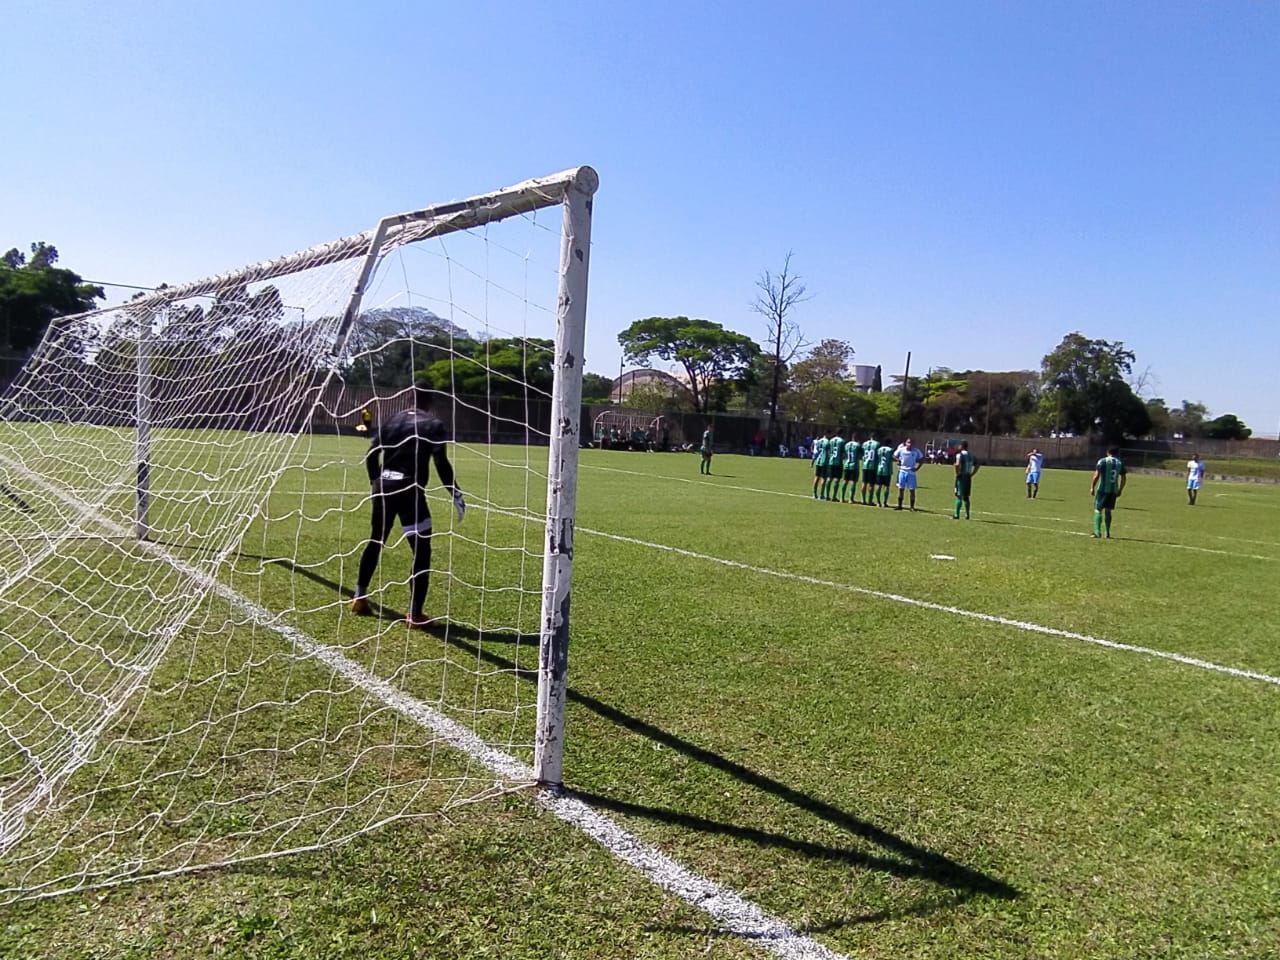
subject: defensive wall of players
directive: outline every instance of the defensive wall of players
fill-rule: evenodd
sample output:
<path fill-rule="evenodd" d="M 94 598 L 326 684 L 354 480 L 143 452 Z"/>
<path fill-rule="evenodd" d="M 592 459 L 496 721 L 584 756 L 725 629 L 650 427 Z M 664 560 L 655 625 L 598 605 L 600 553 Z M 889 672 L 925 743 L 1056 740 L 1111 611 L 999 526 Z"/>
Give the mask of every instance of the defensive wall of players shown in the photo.
<path fill-rule="evenodd" d="M 583 404 L 581 419 L 585 442 L 595 442 L 591 428 L 602 416 L 627 412 L 633 420 L 647 427 L 657 422 L 652 441 L 677 451 L 689 444 L 696 447 L 708 422 L 713 423 L 716 452 L 727 453 L 778 455 L 778 447 L 755 441 L 768 432 L 768 417 L 684 414 L 664 415 L 604 404 Z M 1029 446 L 1037 446 L 1045 455 L 1045 467 L 1091 469 L 1105 452 L 1106 443 L 1083 437 L 1010 437 L 975 434 L 893 430 L 876 438 L 896 444 L 910 434 L 919 449 L 955 447 L 964 439 L 981 464 L 1024 466 Z M 505 397 L 459 397 L 451 412 L 453 432 L 458 442 L 543 443 L 548 433 L 550 402 L 541 398 Z M 1135 470 L 1172 458 L 1186 460 L 1196 450 L 1207 460 L 1239 458 L 1275 458 L 1280 456 L 1280 440 L 1227 441 L 1202 439 L 1195 441 L 1124 441 L 1124 462 Z M 381 398 L 370 388 L 355 387 L 331 384 L 315 420 L 317 429 L 331 425 L 342 432 L 353 430 L 363 408 L 372 409 L 375 423 L 409 404 L 410 392 Z M 791 457 L 806 437 L 820 436 L 826 425 L 788 421 L 779 423 L 779 434 Z M 852 434 L 864 440 L 870 431 L 854 425 Z"/>
<path fill-rule="evenodd" d="M 768 443 L 768 417 L 687 414 L 659 415 L 607 403 L 582 405 L 583 443 L 596 443 L 592 426 L 626 411 L 630 419 L 652 428 L 649 447 L 678 450 L 697 445 L 709 420 L 714 425 L 715 449 L 722 453 L 754 453 L 777 456 L 781 444 L 793 457 L 806 438 L 818 436 L 832 425 L 782 420 L 778 425 L 778 442 Z M 539 396 L 461 396 L 448 406 L 454 438 L 461 443 L 545 444 L 550 424 L 550 399 Z M 964 439 L 981 464 L 1022 466 L 1030 444 L 1044 451 L 1046 467 L 1090 469 L 1105 451 L 1103 443 L 1080 437 L 1025 438 L 956 433 L 893 430 L 875 438 L 897 445 L 910 432 L 917 448 L 954 448 Z M 263 415 L 273 407 L 268 396 L 275 385 L 268 382 L 218 394 L 220 410 L 191 410 L 176 396 L 157 403 L 153 409 L 157 427 L 297 430 L 303 425 Z M 364 409 L 370 410 L 374 425 L 411 404 L 411 389 L 397 393 L 330 381 L 323 389 L 311 428 L 317 432 L 354 432 Z M 1124 441 L 1123 457 L 1130 469 L 1142 469 L 1172 458 L 1185 460 L 1196 450 L 1207 460 L 1280 457 L 1280 441 L 1259 439 L 1236 441 L 1198 439 L 1194 441 Z M 77 412 L 101 426 L 132 426 L 134 399 L 122 392 L 114 414 L 98 394 L 92 404 L 76 396 L 26 396 L 4 411 L 9 420 L 78 420 Z M 870 431 L 854 424 L 852 434 L 864 440 Z M 850 428 L 841 428 L 847 439 Z"/>

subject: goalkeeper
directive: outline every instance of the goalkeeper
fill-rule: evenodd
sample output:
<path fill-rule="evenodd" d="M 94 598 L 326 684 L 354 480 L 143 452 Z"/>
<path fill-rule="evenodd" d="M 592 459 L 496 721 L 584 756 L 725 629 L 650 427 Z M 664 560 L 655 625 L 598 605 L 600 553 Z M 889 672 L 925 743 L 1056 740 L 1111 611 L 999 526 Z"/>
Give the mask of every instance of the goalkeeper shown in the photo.
<path fill-rule="evenodd" d="M 424 494 L 433 460 L 441 483 L 451 492 L 458 520 L 464 516 L 465 503 L 446 452 L 445 424 L 431 411 L 431 389 L 422 381 L 415 384 L 415 406 L 391 416 L 373 435 L 365 462 L 372 488 L 372 516 L 371 533 L 360 560 L 356 590 L 352 605 L 353 613 L 366 615 L 372 612 L 366 595 L 394 522 L 398 519 L 413 553 L 409 611 L 405 621 L 410 627 L 427 627 L 434 622 L 424 614 L 430 572 L 432 519 Z"/>

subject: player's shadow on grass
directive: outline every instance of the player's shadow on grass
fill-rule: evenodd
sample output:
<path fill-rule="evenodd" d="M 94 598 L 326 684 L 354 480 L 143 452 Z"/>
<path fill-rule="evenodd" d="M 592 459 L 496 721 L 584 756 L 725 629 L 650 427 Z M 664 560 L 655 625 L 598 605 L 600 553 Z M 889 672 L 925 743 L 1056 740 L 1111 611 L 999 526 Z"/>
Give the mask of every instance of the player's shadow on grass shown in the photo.
<path fill-rule="evenodd" d="M 676 825 L 697 832 L 730 836 L 762 846 L 789 850 L 810 858 L 843 863 L 905 879 L 923 879 L 955 892 L 937 904 L 910 906 L 897 911 L 869 914 L 829 924 L 827 928 L 910 915 L 954 905 L 978 894 L 1007 900 L 1017 898 L 1019 892 L 1007 883 L 909 841 L 822 800 L 609 705 L 596 698 L 568 688 L 567 698 L 617 725 L 722 772 L 751 787 L 775 797 L 886 851 L 886 855 L 853 848 L 827 845 L 661 807 L 648 806 L 566 787 L 566 792 L 595 807 Z M 525 645 L 536 655 L 538 637 L 510 632 L 481 631 L 445 622 L 427 630 L 477 658 L 536 685 L 539 673 L 485 648 L 494 642 Z M 271 561 L 348 597 L 352 592 L 315 572 L 280 557 Z M 403 616 L 383 607 L 382 616 Z"/>
<path fill-rule="evenodd" d="M 436 635 L 446 639 L 459 638 L 470 642 L 522 644 L 532 647 L 535 653 L 540 639 L 537 634 L 523 634 L 516 631 L 484 631 L 443 620 L 426 628 L 423 632 Z M 286 558 L 263 558 L 269 563 L 279 566 L 336 592 L 346 599 L 354 598 L 354 590 L 336 583 L 312 570 L 298 565 Z M 386 621 L 402 621 L 406 612 L 371 600 L 375 618 Z M 536 671 L 508 664 L 508 668 L 513 668 L 520 676 L 528 672 L 536 683 Z"/>

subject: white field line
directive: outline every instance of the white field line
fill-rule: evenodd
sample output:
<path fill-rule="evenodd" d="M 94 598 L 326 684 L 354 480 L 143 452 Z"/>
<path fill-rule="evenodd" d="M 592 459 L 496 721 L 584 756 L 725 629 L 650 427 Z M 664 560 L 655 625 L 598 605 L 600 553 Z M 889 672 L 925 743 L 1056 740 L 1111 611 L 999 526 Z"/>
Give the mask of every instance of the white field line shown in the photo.
<path fill-rule="evenodd" d="M 1227 557 L 1272 562 L 1280 561 L 1279 557 L 1168 542 L 1140 541 L 1146 546 L 1203 553 Z M 361 502 L 369 499 L 369 495 L 360 491 L 342 490 L 289 489 L 276 487 L 272 493 L 287 496 L 348 497 Z M 1069 524 L 1086 524 L 1089 520 L 980 510 L 973 510 L 974 517 L 986 516 Z M 809 493 L 793 493 L 724 483 L 720 488 L 789 498 L 812 499 Z M 1080 537 L 1091 537 L 1089 531 L 1059 530 L 1030 523 L 1007 523 L 1006 526 L 1052 534 L 1059 534 Z M 682 483 L 697 483 L 690 478 L 673 477 L 592 465 L 591 469 Z M 1236 543 L 1280 547 L 1280 543 L 1214 535 L 1214 539 L 1227 540 Z M 176 496 L 194 496 L 204 491 L 194 490 L 152 490 L 153 497 Z M 429 500 L 444 500 L 444 497 L 428 495 Z M 90 493 L 93 491 L 72 491 L 78 493 Z M 236 493 L 241 492 L 232 490 L 220 492 Z M 482 509 L 478 503 L 475 509 Z"/>
<path fill-rule="evenodd" d="M 606 848 L 615 858 L 642 873 L 653 883 L 709 915 L 721 928 L 744 938 L 784 960 L 847 960 L 820 944 L 791 930 L 788 926 L 736 892 L 699 875 L 623 829 L 616 822 L 572 796 L 551 790 L 540 790 L 535 793 L 536 803 Z M 152 542 L 138 541 L 136 546 L 171 564 L 208 591 L 238 606 L 255 625 L 276 632 L 303 654 L 318 659 L 337 674 L 488 768 L 502 780 L 531 785 L 535 777 L 532 769 L 520 761 L 486 744 L 477 734 L 379 678 L 332 647 L 320 643 L 301 631 L 280 622 L 274 615 L 209 574 L 186 563 Z M 101 526 L 121 537 L 129 532 L 103 519 L 96 519 Z"/>
<path fill-rule="evenodd" d="M 842 956 L 791 930 L 786 924 L 732 890 L 696 874 L 678 862 L 629 833 L 611 819 L 572 796 L 551 790 L 539 790 L 535 795 L 538 804 L 600 844 L 622 862 L 638 870 L 652 882 L 712 917 L 724 929 L 745 938 L 785 960 L 842 960 Z M 320 643 L 301 631 L 280 622 L 271 613 L 224 584 L 182 563 L 176 558 L 169 558 L 174 565 L 200 578 L 208 590 L 240 607 L 256 625 L 275 631 L 303 654 L 313 657 L 353 684 L 488 768 L 502 780 L 528 784 L 534 780 L 533 768 L 485 743 L 477 734 L 366 670 L 334 648 Z"/>
<path fill-rule="evenodd" d="M 1164 541 L 1159 542 L 1141 541 L 1145 545 L 1199 552 L 1242 559 L 1248 559 L 1274 562 L 1280 559 L 1273 556 L 1259 555 Z M 1031 515 L 1002 513 L 974 510 L 975 514 L 999 517 L 1009 517 L 1063 523 L 1079 523 L 1084 521 L 1055 517 L 1042 517 Z M 1021 529 L 1037 530 L 1048 533 L 1057 533 L 1081 537 L 1086 537 L 1091 535 L 1081 531 L 1066 531 L 1043 527 L 1032 524 L 1006 524 Z M 1213 535 L 1213 539 L 1224 539 L 1239 543 L 1249 543 L 1265 546 L 1280 546 L 1276 543 Z"/>
<path fill-rule="evenodd" d="M 1041 634 L 1174 662 L 1200 669 L 1280 686 L 1280 677 L 1258 672 L 1239 669 L 1184 655 L 1100 638 L 1089 635 L 947 605 L 806 575 L 771 569 L 743 562 L 704 554 L 681 548 L 578 526 L 576 532 L 671 553 L 765 576 L 795 581 L 849 592 Z"/>
<path fill-rule="evenodd" d="M 273 495 L 289 496 L 346 497 L 362 502 L 370 498 L 367 492 L 356 490 L 293 489 L 277 486 L 272 491 Z M 1087 519 L 1021 514 L 975 509 L 974 515 L 1068 524 L 1087 524 Z M 1163 542 L 1149 545 L 1202 552 L 1238 558 L 1274 561 L 1280 558 Z M 809 493 L 795 493 L 736 485 L 724 484 L 724 488 L 791 498 L 812 499 Z M 591 466 L 592 469 L 685 483 L 694 483 L 693 479 L 648 474 L 616 468 Z M 167 496 L 186 497 L 204 494 L 207 490 L 185 489 L 152 489 L 152 497 L 161 498 Z M 1276 547 L 1280 547 L 1280 542 L 1265 541 L 1218 535 L 1212 535 L 1213 539 L 1226 540 L 1234 543 Z M 1074 536 L 1088 537 L 1090 533 L 1078 531 L 1059 531 L 1033 524 L 1008 524 L 1019 528 L 1050 533 L 1067 533 Z M 220 493 L 236 494 L 248 491 L 221 488 Z M 69 491 L 78 495 L 89 495 L 99 491 L 85 490 Z M 428 499 L 445 499 L 441 497 L 432 498 L 429 493 Z"/>
<path fill-rule="evenodd" d="M 1213 493 L 1214 498 L 1241 498 L 1254 500 L 1258 499 L 1257 494 L 1252 491 L 1246 492 L 1241 490 L 1240 492 L 1224 493 Z M 1263 506 L 1271 508 L 1280 508 L 1280 503 L 1271 501 L 1265 502 L 1254 502 L 1250 506 Z"/>
<path fill-rule="evenodd" d="M 1275 562 L 1280 558 L 1190 545 L 1165 542 L 1141 541 L 1145 546 L 1201 552 L 1228 557 Z M 595 465 L 584 465 L 579 470 L 595 470 L 689 484 L 703 482 L 684 477 L 676 477 Z M 1030 519 L 1059 523 L 1088 524 L 1089 519 L 1068 518 L 1006 513 L 974 509 L 973 513 L 975 517 L 985 516 Z M 812 499 L 810 492 L 796 493 L 726 483 L 717 485 L 717 489 L 725 489 L 783 497 L 805 499 Z M 1057 533 L 1081 537 L 1090 537 L 1090 532 L 1057 530 L 1032 524 L 1015 524 L 1005 525 L 1052 534 Z M 1254 542 L 1266 545 L 1256 541 L 1246 541 L 1226 537 L 1240 543 Z"/>

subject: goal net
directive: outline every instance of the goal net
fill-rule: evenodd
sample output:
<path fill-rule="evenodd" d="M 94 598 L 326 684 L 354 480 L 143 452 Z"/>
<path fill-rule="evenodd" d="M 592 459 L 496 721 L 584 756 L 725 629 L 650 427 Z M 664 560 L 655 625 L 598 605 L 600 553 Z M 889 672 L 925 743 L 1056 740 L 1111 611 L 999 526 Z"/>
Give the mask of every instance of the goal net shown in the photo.
<path fill-rule="evenodd" d="M 591 203 L 597 177 L 585 167 L 473 198 L 385 218 L 369 231 L 193 283 L 163 288 L 110 308 L 56 320 L 0 402 L 0 902 L 319 848 L 406 817 L 422 817 L 532 783 L 559 784 Z M 411 551 L 398 526 L 385 545 L 364 617 L 350 609 L 358 562 L 371 533 L 372 500 L 365 459 L 380 424 L 414 402 L 414 380 L 430 382 L 467 512 L 460 521 L 436 476 L 425 492 L 434 523 L 427 630 L 406 626 Z"/>

